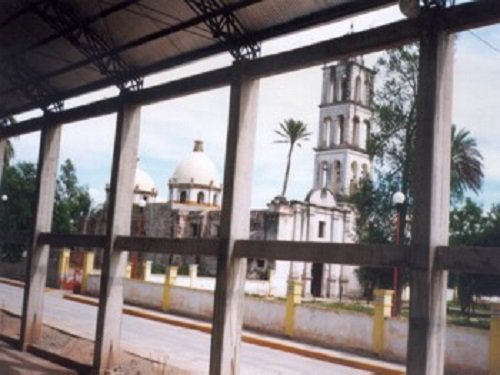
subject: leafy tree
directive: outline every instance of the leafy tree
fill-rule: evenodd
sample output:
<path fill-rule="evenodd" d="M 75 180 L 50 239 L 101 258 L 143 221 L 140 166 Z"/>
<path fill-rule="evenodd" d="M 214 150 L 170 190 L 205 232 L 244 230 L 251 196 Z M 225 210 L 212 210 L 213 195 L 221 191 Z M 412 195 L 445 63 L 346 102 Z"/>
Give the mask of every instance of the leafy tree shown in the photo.
<path fill-rule="evenodd" d="M 60 174 L 57 183 L 55 208 L 54 206 L 53 228 L 53 232 L 72 233 L 76 231 L 76 224 L 80 218 L 88 214 L 91 206 L 91 199 L 86 186 L 79 186 L 75 168 L 70 159 L 66 159 L 60 168 Z"/>
<path fill-rule="evenodd" d="M 36 193 L 36 182 L 37 172 L 35 164 L 27 162 L 20 162 L 12 166 L 7 166 L 1 182 L 1 187 L 0 191 L 8 196 L 8 201 L 0 207 L 3 211 L 0 218 L 0 233 L 4 234 L 10 232 L 31 231 L 33 223 L 34 200 Z M 75 225 L 82 216 L 87 214 L 91 205 L 91 201 L 87 187 L 79 185 L 75 169 L 72 163 L 68 158 L 62 165 L 56 189 L 53 223 L 52 227 L 54 232 L 72 233 L 76 231 Z M 4 246 L 2 253 L 3 258 L 12 261 L 19 260 L 23 250 L 21 246 Z"/>
<path fill-rule="evenodd" d="M 399 225 L 399 231 L 402 244 L 408 243 L 410 231 L 407 227 L 411 213 L 414 186 L 413 175 L 415 148 L 416 118 L 416 103 L 419 55 L 418 45 L 413 44 L 390 50 L 378 60 L 377 67 L 384 80 L 380 89 L 376 92 L 374 105 L 376 129 L 368 144 L 368 151 L 376 166 L 376 180 L 360 189 L 350 198 L 360 213 L 357 219 L 357 232 L 360 241 L 385 243 L 394 241 L 395 210 L 391 203 L 392 194 L 399 190 L 405 195 L 406 201 L 400 210 L 401 219 Z M 458 203 L 463 199 L 466 190 L 479 191 L 483 177 L 482 168 L 482 157 L 477 148 L 477 144 L 468 131 L 460 130 L 452 126 L 451 190 L 452 201 Z M 376 271 L 370 283 L 375 284 L 380 280 L 380 271 Z M 371 273 L 363 271 L 362 274 L 368 277 Z M 371 206 L 365 202 L 374 202 Z"/>
<path fill-rule="evenodd" d="M 287 161 L 282 191 L 281 196 L 285 197 L 289 176 L 292 155 L 295 145 L 301 148 L 301 141 L 305 141 L 309 140 L 310 132 L 308 132 L 306 124 L 299 120 L 289 119 L 279 124 L 279 129 L 274 132 L 279 135 L 281 139 L 274 142 L 279 143 L 289 143 L 289 148 L 287 156 Z"/>

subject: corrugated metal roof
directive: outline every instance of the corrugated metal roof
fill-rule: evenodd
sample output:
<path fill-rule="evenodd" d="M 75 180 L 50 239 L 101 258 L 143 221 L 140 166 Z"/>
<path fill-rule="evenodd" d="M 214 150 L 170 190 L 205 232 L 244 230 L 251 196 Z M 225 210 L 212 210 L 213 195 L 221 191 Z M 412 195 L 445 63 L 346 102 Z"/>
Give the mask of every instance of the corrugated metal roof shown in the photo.
<path fill-rule="evenodd" d="M 52 103 L 80 94 L 111 85 L 125 86 L 128 81 L 138 82 L 138 77 L 186 62 L 224 51 L 233 51 L 233 56 L 238 56 L 236 51 L 255 52 L 254 47 L 262 40 L 313 25 L 371 9 L 394 2 L 394 0 L 243 0 L 236 1 L 210 0 L 90 0 L 69 1 L 60 0 L 18 0 L 0 2 L 0 117 L 39 107 L 47 109 Z"/>

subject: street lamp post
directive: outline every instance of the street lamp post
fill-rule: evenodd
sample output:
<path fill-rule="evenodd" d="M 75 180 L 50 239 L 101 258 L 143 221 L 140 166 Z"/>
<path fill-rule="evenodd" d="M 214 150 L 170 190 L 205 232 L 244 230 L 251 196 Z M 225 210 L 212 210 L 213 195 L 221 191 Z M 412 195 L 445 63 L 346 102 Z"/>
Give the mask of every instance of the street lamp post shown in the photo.
<path fill-rule="evenodd" d="M 400 271 L 399 267 L 395 267 L 393 271 L 393 288 L 394 292 L 391 316 L 395 317 L 400 315 L 401 309 L 401 291 L 400 293 L 401 285 L 401 278 Z M 401 220 L 401 208 L 405 201 L 406 197 L 402 192 L 398 191 L 399 192 L 394 193 L 392 199 L 394 205 L 396 209 L 396 222 L 395 239 L 395 243 L 398 247 L 400 244 L 400 240 L 401 232 L 400 234 Z"/>
<path fill-rule="evenodd" d="M 7 231 L 7 221 L 5 217 L 6 209 L 6 205 L 8 200 L 8 196 L 6 194 L 2 194 L 0 199 L 1 209 L 1 217 L 2 231 L 1 235 L 5 238 Z M 3 244 L 6 239 L 2 238 L 2 247 L 3 249 Z"/>

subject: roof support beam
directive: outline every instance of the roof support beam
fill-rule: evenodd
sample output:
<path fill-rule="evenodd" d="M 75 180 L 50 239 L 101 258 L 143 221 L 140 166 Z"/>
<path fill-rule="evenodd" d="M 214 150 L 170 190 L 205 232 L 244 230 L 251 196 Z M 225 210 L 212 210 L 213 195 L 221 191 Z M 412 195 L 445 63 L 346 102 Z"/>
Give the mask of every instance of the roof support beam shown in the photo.
<path fill-rule="evenodd" d="M 216 13 L 216 15 L 206 18 L 204 22 L 206 26 L 210 29 L 214 38 L 219 39 L 228 46 L 229 51 L 235 60 L 254 59 L 260 56 L 261 47 L 259 42 L 245 41 L 246 32 L 242 24 L 233 11 L 228 10 L 227 6 L 218 0 L 183 0 L 198 16 L 202 17 L 208 14 Z"/>
<path fill-rule="evenodd" d="M 426 11 L 422 16 L 416 19 L 400 21 L 361 32 L 347 35 L 309 46 L 248 61 L 245 65 L 245 72 L 248 76 L 263 77 L 282 73 L 320 64 L 324 62 L 365 53 L 373 52 L 418 40 L 421 30 L 425 29 L 423 22 L 430 15 Z M 128 95 L 135 104 L 151 104 L 156 102 L 228 85 L 233 72 L 232 68 L 228 67 L 178 80 L 143 90 L 137 93 L 132 92 Z M 500 2 L 480 2 L 461 5 L 440 11 L 439 26 L 446 31 L 455 32 L 474 27 L 490 24 L 500 20 Z M 50 115 L 67 123 L 101 115 L 112 113 L 117 110 L 120 98 L 112 98 L 103 100 Z M 46 124 L 46 119 L 43 117 L 20 122 L 5 129 L 0 129 L 0 138 L 24 134 L 39 130 Z"/>
<path fill-rule="evenodd" d="M 60 111 L 63 109 L 64 105 L 62 101 L 53 101 L 52 99 L 57 91 L 48 83 L 38 81 L 36 76 L 33 72 L 31 68 L 27 65 L 22 56 L 14 59 L 0 59 L 0 75 L 6 80 L 10 82 L 12 86 L 17 87 L 17 90 L 28 100 L 34 103 L 37 103 L 44 112 Z"/>
<path fill-rule="evenodd" d="M 92 59 L 94 64 L 102 75 L 109 76 L 114 80 L 114 84 L 122 90 L 138 90 L 142 89 L 143 81 L 142 77 L 133 77 L 127 80 L 123 79 L 124 73 L 129 73 L 132 69 L 118 54 L 113 52 L 113 46 L 104 38 L 95 31 L 91 29 L 88 22 L 82 22 L 79 16 L 75 14 L 69 3 L 58 0 L 52 0 L 39 3 L 32 9 L 41 19 L 67 39 L 70 43 L 89 59 Z M 102 57 L 93 59 L 95 56 L 102 56 Z"/>

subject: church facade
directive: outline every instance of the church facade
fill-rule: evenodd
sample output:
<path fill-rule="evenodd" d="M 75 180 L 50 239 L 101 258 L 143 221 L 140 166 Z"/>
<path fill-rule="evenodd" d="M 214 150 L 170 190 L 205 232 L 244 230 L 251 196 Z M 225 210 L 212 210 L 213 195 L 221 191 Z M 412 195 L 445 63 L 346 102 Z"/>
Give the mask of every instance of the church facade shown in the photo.
<path fill-rule="evenodd" d="M 371 127 L 374 72 L 363 66 L 362 61 L 352 59 L 323 67 L 322 99 L 319 108 L 318 137 L 314 153 L 314 164 L 312 176 L 312 188 L 303 200 L 290 200 L 278 196 L 269 202 L 267 209 L 251 211 L 251 240 L 270 240 L 351 243 L 356 242 L 355 227 L 355 213 L 345 198 L 354 191 L 361 177 L 371 174 L 371 165 L 367 150 Z M 220 218 L 220 207 L 223 193 L 218 171 L 205 153 L 203 142 L 196 140 L 192 153 L 179 163 L 168 183 L 169 190 L 168 201 L 164 203 L 155 202 L 156 190 L 144 172 L 138 169 L 136 177 L 136 190 L 141 198 L 134 200 L 140 207 L 134 211 L 134 227 L 140 227 L 142 235 L 172 238 L 217 238 L 219 234 Z M 358 294 L 360 289 L 353 267 L 345 265 L 282 261 L 269 262 L 262 259 L 249 259 L 248 278 L 262 278 L 271 277 L 275 294 L 285 296 L 288 280 L 301 280 L 304 285 L 303 292 L 305 296 L 334 297 Z M 216 260 L 208 257 L 177 257 L 173 260 L 179 265 L 198 264 L 200 272 L 205 275 L 215 275 Z"/>

